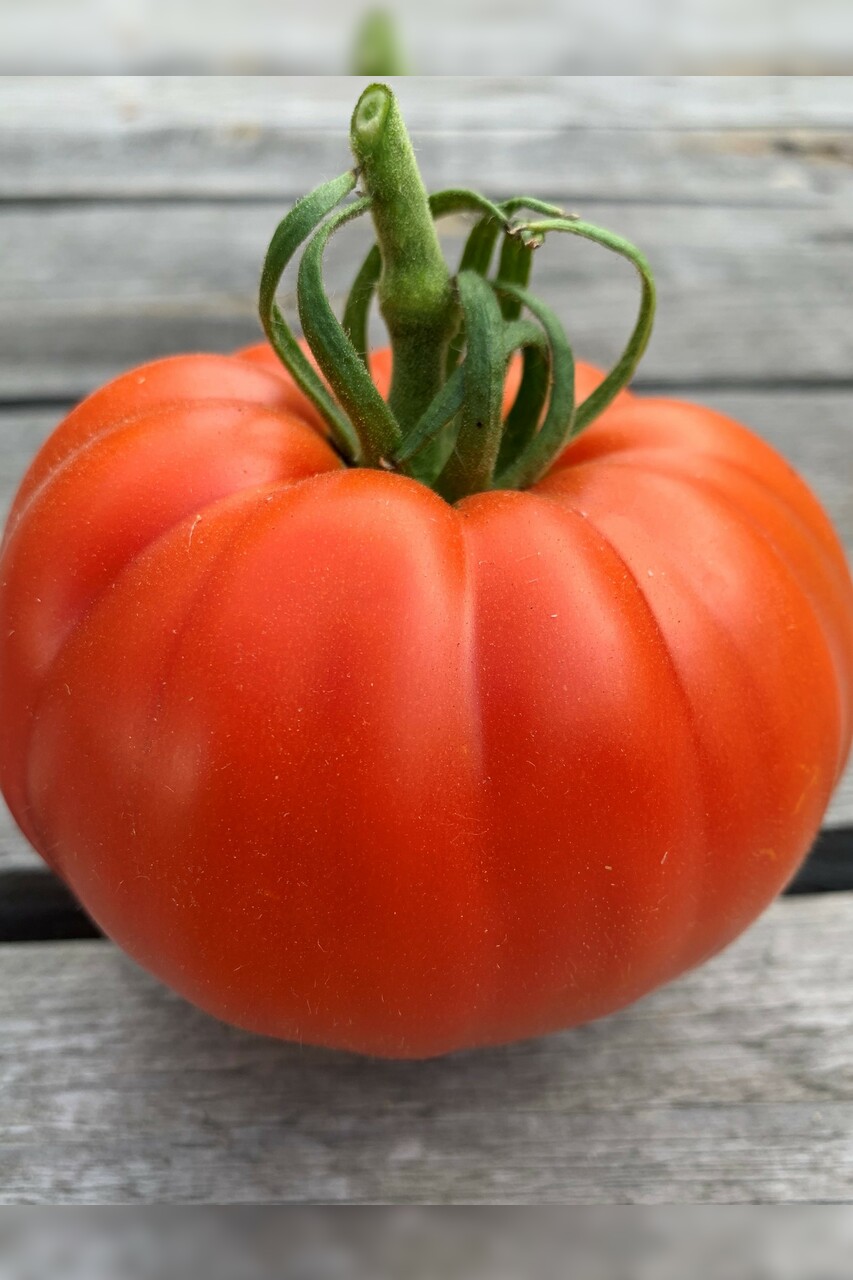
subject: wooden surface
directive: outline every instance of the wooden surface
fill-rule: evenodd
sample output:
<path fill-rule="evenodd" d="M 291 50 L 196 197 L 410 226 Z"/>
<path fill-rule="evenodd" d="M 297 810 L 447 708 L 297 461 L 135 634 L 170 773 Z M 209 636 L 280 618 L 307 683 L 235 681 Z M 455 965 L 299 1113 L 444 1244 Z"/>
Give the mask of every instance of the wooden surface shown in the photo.
<path fill-rule="evenodd" d="M 853 894 L 786 899 L 724 957 L 641 1005 L 595 1027 L 512 1049 L 417 1067 L 383 1066 L 266 1043 L 220 1027 L 161 990 L 103 941 L 0 945 L 0 1199 L 9 1202 L 332 1199 L 567 1201 L 838 1200 L 853 1196 L 853 974 L 849 957 Z M 575 78 L 569 81 L 404 81 L 398 87 L 430 187 L 466 181 L 496 196 L 522 190 L 562 201 L 638 241 L 652 260 L 660 287 L 659 322 L 637 386 L 702 400 L 749 423 L 791 459 L 817 491 L 853 552 L 853 80 L 844 78 L 684 79 Z M 76 398 L 127 365 L 177 349 L 228 349 L 258 336 L 254 308 L 260 258 L 274 225 L 296 196 L 349 165 L 345 126 L 360 83 L 345 80 L 5 78 L 0 81 L 0 501 L 5 508 L 33 450 Z M 582 356 L 612 361 L 633 315 L 634 282 L 622 265 L 572 241 L 541 252 L 536 269 Z M 34 931 L 5 936 L 61 937 L 77 928 L 66 903 L 4 814 L 0 821 L 0 930 L 5 901 L 28 902 Z M 848 771 L 826 819 L 833 874 L 807 877 L 806 887 L 843 884 L 846 849 L 853 867 L 853 771 Z M 332 248 L 326 278 L 342 291 L 364 245 L 357 232 Z M 444 229 L 449 253 L 457 252 L 466 225 L 451 221 Z"/>
<path fill-rule="evenodd" d="M 629 235 L 645 249 L 655 268 L 661 295 L 658 326 L 641 374 L 644 381 L 695 386 L 848 379 L 853 357 L 845 284 L 853 271 L 852 81 L 788 79 L 699 83 L 614 79 L 561 82 L 468 81 L 462 90 L 443 80 L 401 81 L 400 91 L 428 182 L 435 188 L 466 180 L 496 195 L 523 189 L 564 202 Z M 50 83 L 10 78 L 0 89 L 0 242 L 7 246 L 0 283 L 0 397 L 75 397 L 131 361 L 184 347 L 225 349 L 256 334 L 255 293 L 262 250 L 284 209 L 297 195 L 350 164 L 344 132 L 355 87 L 341 80 L 317 82 L 199 80 L 180 84 L 112 79 L 94 89 L 75 79 Z M 612 360 L 629 325 L 635 287 L 629 268 L 576 241 L 546 247 L 539 269 L 543 295 L 565 316 L 579 349 L 592 359 Z M 332 249 L 328 275 L 333 287 L 347 283 L 364 237 L 355 230 Z M 451 248 L 465 228 L 459 221 L 446 229 Z"/>
<path fill-rule="evenodd" d="M 708 965 L 619 1015 L 578 1030 L 502 1049 L 418 1064 L 390 1064 L 279 1044 L 228 1029 L 171 997 L 106 944 L 86 942 L 0 947 L 0 1201 L 34 1203 L 356 1201 L 638 1203 L 839 1200 L 853 1198 L 853 894 L 834 894 L 779 902 L 740 942 Z"/>

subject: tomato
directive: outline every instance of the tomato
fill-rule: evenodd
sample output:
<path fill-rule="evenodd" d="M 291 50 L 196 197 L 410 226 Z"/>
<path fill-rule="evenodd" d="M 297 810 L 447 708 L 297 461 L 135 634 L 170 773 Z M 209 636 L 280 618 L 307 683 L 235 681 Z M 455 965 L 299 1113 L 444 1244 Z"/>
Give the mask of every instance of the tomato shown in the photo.
<path fill-rule="evenodd" d="M 737 935 L 789 880 L 813 839 L 850 746 L 853 705 L 853 589 L 840 545 L 814 496 L 774 450 L 728 418 L 696 406 L 623 394 L 529 490 L 479 492 L 452 505 L 410 477 L 342 465 L 307 403 L 265 347 L 230 356 L 188 356 L 159 361 L 116 379 L 73 411 L 35 458 L 17 497 L 2 546 L 0 680 L 2 789 L 21 828 L 110 936 L 167 984 L 220 1018 L 269 1035 L 387 1056 L 416 1057 L 535 1035 L 609 1013 L 701 961 Z M 377 352 L 373 377 L 386 391 L 390 358 Z M 583 367 L 581 397 L 601 378 Z"/>

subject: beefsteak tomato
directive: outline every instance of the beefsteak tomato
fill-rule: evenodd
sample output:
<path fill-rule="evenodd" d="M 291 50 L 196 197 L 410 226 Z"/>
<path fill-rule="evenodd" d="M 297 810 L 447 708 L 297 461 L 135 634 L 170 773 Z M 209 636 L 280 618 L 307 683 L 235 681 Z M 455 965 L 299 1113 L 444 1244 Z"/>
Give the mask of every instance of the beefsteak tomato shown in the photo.
<path fill-rule="evenodd" d="M 850 744 L 853 597 L 843 554 L 824 514 L 804 484 L 766 444 L 719 414 L 689 405 L 627 397 L 589 428 L 530 491 L 479 493 L 451 506 L 421 483 L 372 469 L 344 469 L 265 349 L 240 358 L 179 356 L 124 375 L 83 402 L 48 441 L 28 472 L 10 518 L 2 553 L 2 786 L 20 826 L 110 936 L 163 980 L 220 1017 L 268 1034 L 387 1055 L 421 1056 L 543 1032 L 606 1013 L 702 960 L 735 936 L 785 884 L 811 843 Z"/>
<path fill-rule="evenodd" d="M 451 501 L 391 464 L 347 466 L 323 416 L 283 368 L 279 355 L 306 381 L 298 353 L 274 322 L 281 348 L 163 359 L 120 376 L 76 407 L 36 456 L 15 499 L 0 554 L 0 783 L 20 827 L 111 938 L 172 987 L 221 1018 L 268 1035 L 381 1055 L 416 1058 L 548 1032 L 611 1012 L 711 955 L 737 935 L 787 883 L 811 844 L 850 747 L 853 712 L 853 588 L 842 549 L 819 503 L 787 463 L 747 429 L 708 408 L 621 392 L 595 422 L 559 449 L 535 481 L 515 490 L 496 483 Z M 468 278 L 466 392 L 515 345 L 537 341 Z M 505 279 L 495 290 L 529 305 L 546 329 L 554 384 L 569 358 L 545 310 Z M 488 206 L 519 257 L 551 224 L 510 225 L 503 207 Z M 373 382 L 393 406 L 397 350 L 372 356 Z M 578 401 L 607 389 L 596 369 L 574 369 Z M 474 442 L 485 423 L 462 407 L 463 428 Z"/>

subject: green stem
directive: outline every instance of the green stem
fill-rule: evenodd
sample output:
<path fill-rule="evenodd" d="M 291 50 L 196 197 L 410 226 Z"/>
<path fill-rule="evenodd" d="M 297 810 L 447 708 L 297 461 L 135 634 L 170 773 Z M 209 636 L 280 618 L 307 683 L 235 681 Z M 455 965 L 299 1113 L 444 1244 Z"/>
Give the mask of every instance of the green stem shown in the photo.
<path fill-rule="evenodd" d="M 409 74 L 393 18 L 389 12 L 383 9 L 377 9 L 367 12 L 357 30 L 352 57 L 352 74 L 358 76 L 404 76 Z"/>
<path fill-rule="evenodd" d="M 362 94 L 351 121 L 351 143 L 359 169 L 323 185 L 294 207 L 276 230 L 264 266 L 260 294 L 260 315 L 271 344 L 297 383 L 325 418 L 332 438 L 347 463 L 401 471 L 428 484 L 451 501 L 494 487 L 524 489 L 543 476 L 570 438 L 606 408 L 630 378 L 650 337 L 655 305 L 654 283 L 645 257 L 624 239 L 532 197 L 517 197 L 497 205 L 475 192 L 454 189 L 427 197 L 395 99 L 387 86 L 373 85 Z M 574 403 L 574 357 L 559 320 L 527 288 L 533 249 L 554 231 L 585 237 L 628 259 L 640 275 L 642 290 L 638 316 L 623 354 L 599 387 L 577 409 Z M 325 290 L 322 266 L 324 249 L 335 231 L 369 209 L 378 241 L 365 260 L 346 305 L 343 325 L 337 320 Z M 380 396 L 367 368 L 368 316 L 375 293 L 392 339 L 393 375 L 388 403 Z M 322 376 L 311 366 L 274 299 L 283 273 L 298 247 L 306 243 L 297 281 L 297 300 L 304 333 Z M 455 280 L 444 261 L 433 221 L 461 211 L 478 215 Z M 514 404 L 503 421 L 502 405 L 507 363 L 516 351 L 523 352 L 523 377 Z M 497 279 L 488 278 L 496 240 L 504 233 Z M 361 198 L 343 205 L 359 178 L 364 189 Z"/>
<path fill-rule="evenodd" d="M 353 283 L 346 303 L 343 321 L 344 328 L 358 353 L 367 363 L 368 327 L 369 312 L 381 274 L 382 260 L 379 246 L 374 243 L 364 260 Z M 508 226 L 508 219 L 499 207 L 478 193 L 462 189 L 450 189 L 429 195 L 429 206 L 433 220 L 459 213 L 478 213 L 489 219 L 499 228 Z M 550 214 L 560 211 L 549 205 L 540 210 Z M 457 361 L 453 359 L 451 367 L 455 368 Z"/>
<path fill-rule="evenodd" d="M 396 464 L 404 467 L 423 452 L 462 409 L 466 395 L 466 379 L 470 370 L 463 367 L 457 367 L 414 429 L 408 433 L 393 457 Z M 503 339 L 503 358 L 505 366 L 518 350 L 535 350 L 545 358 L 547 372 L 547 341 L 545 335 L 539 327 L 528 321 L 518 320 L 504 326 Z M 442 459 L 442 466 L 448 460 L 445 455 Z"/>
<path fill-rule="evenodd" d="M 351 146 L 359 167 L 361 184 L 372 202 L 370 207 L 383 263 L 378 289 L 379 306 L 388 329 L 393 355 L 393 370 L 389 406 L 404 432 L 418 421 L 444 382 L 447 348 L 459 321 L 449 270 L 442 254 L 429 203 L 410 141 L 392 92 L 385 86 L 376 83 L 364 91 L 354 111 L 351 126 Z"/>

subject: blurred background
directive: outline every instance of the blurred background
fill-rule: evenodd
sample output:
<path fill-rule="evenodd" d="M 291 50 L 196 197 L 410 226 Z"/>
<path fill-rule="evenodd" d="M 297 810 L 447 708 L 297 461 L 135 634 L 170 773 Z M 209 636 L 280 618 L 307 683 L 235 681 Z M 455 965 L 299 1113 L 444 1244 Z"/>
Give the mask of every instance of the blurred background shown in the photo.
<path fill-rule="evenodd" d="M 142 1211 L 121 1209 L 108 1216 L 88 1209 L 73 1216 L 9 1210 L 0 1226 L 0 1280 L 174 1280 L 175 1276 L 221 1280 L 516 1280 L 570 1280 L 686 1280 L 848 1280 L 853 1238 L 853 1210 L 837 1206 L 654 1209 L 531 1208 L 512 1210 L 368 1208 L 341 1213 L 326 1209 L 161 1209 L 155 1217 Z"/>
<path fill-rule="evenodd" d="M 394 0 L 385 6 L 395 20 L 408 53 L 409 72 L 429 75 L 661 74 L 840 73 L 853 68 L 853 13 L 847 0 L 641 0 L 495 0 Z M 0 10 L 0 71 L 10 73 L 218 73 L 341 74 L 350 70 L 353 32 L 368 6 L 351 0 L 317 0 L 305 6 L 274 0 L 79 0 L 4 0 Z"/>

